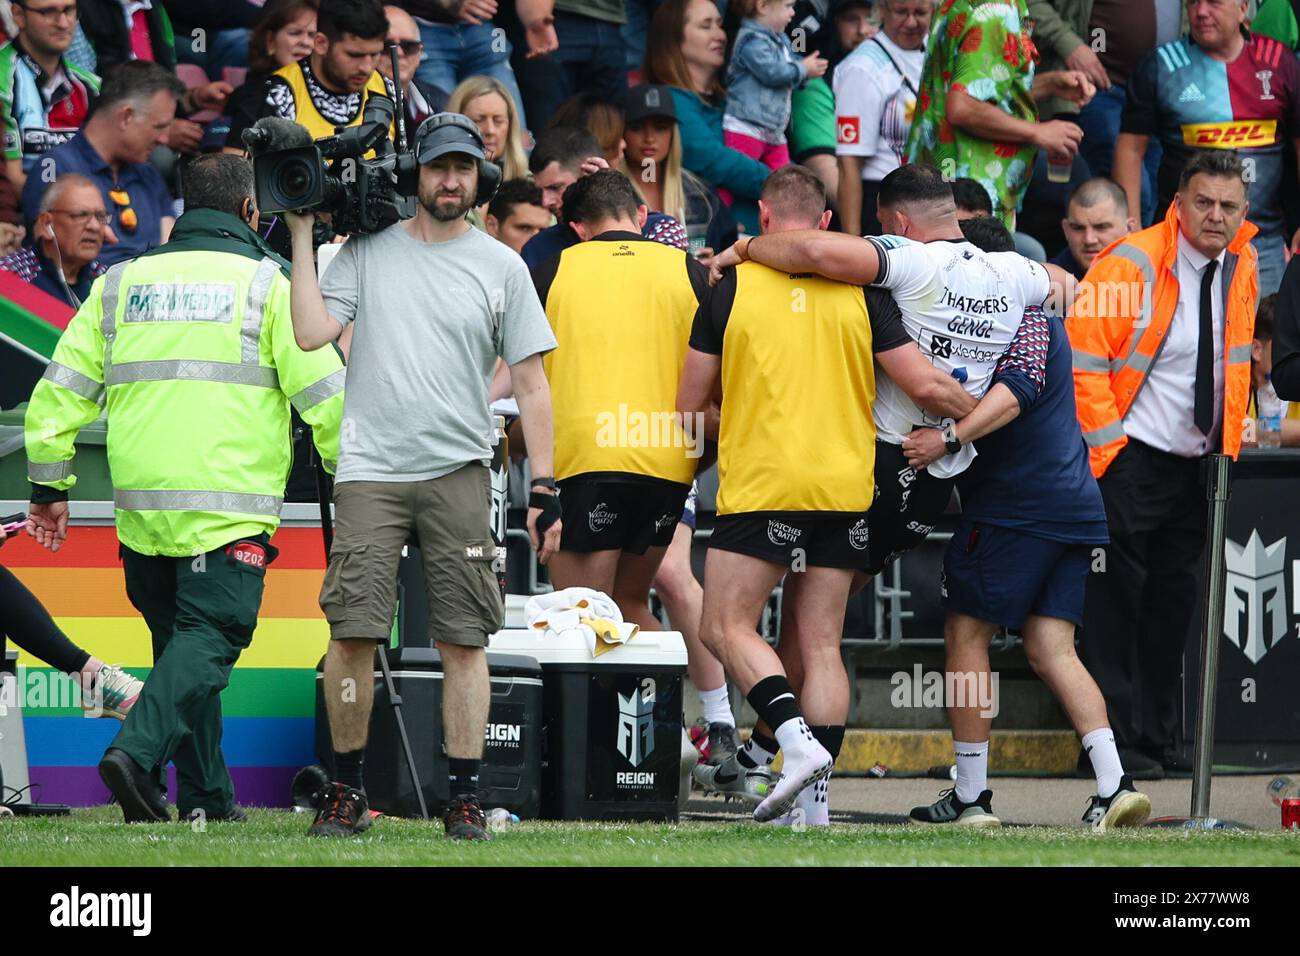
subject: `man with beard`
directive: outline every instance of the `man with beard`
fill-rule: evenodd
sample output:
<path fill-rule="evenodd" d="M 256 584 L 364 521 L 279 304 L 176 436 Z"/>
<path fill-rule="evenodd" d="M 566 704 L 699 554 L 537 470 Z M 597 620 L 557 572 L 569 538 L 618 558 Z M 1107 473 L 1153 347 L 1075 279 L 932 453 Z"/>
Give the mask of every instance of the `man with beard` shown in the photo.
<path fill-rule="evenodd" d="M 498 356 L 508 364 L 532 466 L 533 486 L 526 526 L 544 564 L 559 545 L 561 526 L 552 467 L 551 398 L 541 356 L 557 346 L 526 268 L 515 252 L 468 224 L 467 211 L 490 200 L 496 181 L 476 126 L 465 116 L 441 112 L 423 122 L 414 139 L 420 170 L 417 215 L 377 233 L 350 238 L 317 285 L 312 260 L 310 216 L 289 215 L 294 255 L 292 298 L 295 336 L 302 348 L 315 349 L 334 341 L 356 318 L 335 493 L 335 536 L 320 598 L 333 638 L 324 665 L 324 690 L 336 765 L 334 779 L 322 792 L 311 835 L 349 836 L 370 826 L 362 764 L 373 699 L 374 646 L 387 644 L 394 614 L 399 559 L 412 531 L 418 535 L 430 607 L 430 637 L 441 654 L 444 677 L 443 730 L 449 765 L 451 799 L 443 818 L 448 838 L 488 839 L 476 788 L 491 693 L 485 651 L 489 635 L 501 627 L 504 609 L 492 564 L 495 551 L 489 527 L 492 420 L 488 408 L 488 383 Z"/>
<path fill-rule="evenodd" d="M 376 70 L 383 54 L 388 26 L 381 0 L 322 0 L 317 16 L 317 31 L 313 51 L 308 57 L 277 70 L 268 81 L 264 115 L 274 115 L 300 123 L 315 139 L 334 135 L 337 127 L 355 126 L 361 122 L 366 102 L 374 95 L 395 98 L 391 82 Z"/>

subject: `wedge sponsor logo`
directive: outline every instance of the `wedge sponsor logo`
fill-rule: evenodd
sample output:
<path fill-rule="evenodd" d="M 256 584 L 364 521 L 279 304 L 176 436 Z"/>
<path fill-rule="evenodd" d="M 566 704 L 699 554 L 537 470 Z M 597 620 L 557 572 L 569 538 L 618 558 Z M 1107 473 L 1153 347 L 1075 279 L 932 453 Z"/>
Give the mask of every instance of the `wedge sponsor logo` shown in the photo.
<path fill-rule="evenodd" d="M 65 928 L 100 928 L 123 927 L 131 929 L 133 935 L 138 937 L 151 935 L 152 894 L 147 892 L 125 893 L 82 893 L 77 885 L 73 885 L 67 893 L 56 893 L 51 898 L 50 926 Z"/>
<path fill-rule="evenodd" d="M 865 550 L 868 546 L 868 541 L 869 533 L 866 519 L 860 519 L 848 530 L 848 539 L 851 546 L 856 550 Z"/>
<path fill-rule="evenodd" d="M 975 362 L 990 362 L 999 356 L 1000 352 L 994 350 L 976 347 L 944 336 L 931 335 L 931 353 L 938 358 L 950 358 L 957 356 Z"/>
<path fill-rule="evenodd" d="M 802 537 L 802 530 L 773 519 L 768 521 L 767 530 L 767 535 L 770 542 L 778 546 L 794 545 Z"/>
<path fill-rule="evenodd" d="M 910 521 L 907 525 L 907 530 L 920 535 L 929 535 L 933 530 L 934 526 L 923 524 L 917 521 Z"/>
<path fill-rule="evenodd" d="M 837 141 L 844 145 L 852 145 L 860 142 L 860 118 L 856 116 L 839 116 L 837 120 Z"/>
<path fill-rule="evenodd" d="M 634 789 L 654 789 L 657 774 L 653 772 L 617 772 L 616 777 L 616 785 L 621 788 Z"/>

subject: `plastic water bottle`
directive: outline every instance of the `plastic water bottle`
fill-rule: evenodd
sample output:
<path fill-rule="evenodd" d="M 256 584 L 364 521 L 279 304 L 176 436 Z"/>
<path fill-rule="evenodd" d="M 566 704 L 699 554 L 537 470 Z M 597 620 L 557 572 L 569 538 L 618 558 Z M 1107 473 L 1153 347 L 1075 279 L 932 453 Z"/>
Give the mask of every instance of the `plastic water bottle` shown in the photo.
<path fill-rule="evenodd" d="M 1282 776 L 1276 776 L 1266 787 L 1266 794 L 1275 806 L 1281 807 L 1284 800 L 1300 798 L 1300 786 L 1288 777 Z"/>
<path fill-rule="evenodd" d="M 1283 415 L 1283 402 L 1277 397 L 1271 382 L 1271 376 L 1267 376 L 1264 386 L 1258 390 L 1256 398 L 1258 415 L 1257 434 L 1257 443 L 1259 447 L 1279 447 L 1281 443 L 1281 423 Z"/>
<path fill-rule="evenodd" d="M 489 810 L 486 816 L 486 821 L 490 829 L 504 829 L 515 823 L 519 822 L 520 818 L 506 809 L 498 807 Z"/>

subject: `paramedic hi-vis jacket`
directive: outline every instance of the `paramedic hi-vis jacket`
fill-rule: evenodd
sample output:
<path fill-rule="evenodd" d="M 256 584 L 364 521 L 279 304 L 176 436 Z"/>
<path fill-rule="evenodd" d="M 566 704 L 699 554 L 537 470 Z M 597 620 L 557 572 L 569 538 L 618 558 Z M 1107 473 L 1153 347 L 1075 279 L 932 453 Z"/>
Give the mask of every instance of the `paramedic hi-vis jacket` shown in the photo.
<path fill-rule="evenodd" d="M 331 473 L 337 460 L 345 370 L 334 347 L 305 352 L 296 343 L 291 321 L 288 268 L 251 229 L 232 214 L 198 208 L 180 217 L 167 245 L 115 266 L 99 278 L 60 340 L 52 360 L 32 396 L 25 419 L 25 439 L 34 501 L 59 500 L 75 485 L 74 440 L 79 429 L 107 411 L 107 454 L 113 485 L 117 533 L 123 544 L 140 554 L 176 557 L 195 555 L 277 528 L 291 457 L 290 404 L 312 428 L 316 447 Z"/>
<path fill-rule="evenodd" d="M 1128 441 L 1123 421 L 1159 358 L 1180 300 L 1176 269 L 1180 224 L 1175 203 L 1170 205 L 1164 221 L 1123 238 L 1099 253 L 1077 291 L 1066 325 L 1073 354 L 1074 384 L 1079 417 L 1094 476 L 1100 477 Z M 1251 349 L 1258 292 L 1257 255 L 1250 241 L 1258 229 L 1245 220 L 1226 248 L 1222 267 L 1224 358 L 1221 452 L 1237 458 L 1249 398 Z M 1193 395 L 1186 396 L 1190 418 Z"/>

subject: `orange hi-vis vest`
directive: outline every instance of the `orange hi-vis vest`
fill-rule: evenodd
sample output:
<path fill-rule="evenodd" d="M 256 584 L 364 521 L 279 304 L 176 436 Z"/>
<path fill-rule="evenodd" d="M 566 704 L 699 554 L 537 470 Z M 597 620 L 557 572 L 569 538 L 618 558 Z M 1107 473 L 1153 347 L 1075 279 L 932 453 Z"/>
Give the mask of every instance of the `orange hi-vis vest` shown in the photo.
<path fill-rule="evenodd" d="M 1077 409 L 1094 476 L 1100 477 L 1127 442 L 1123 421 L 1158 358 L 1178 306 L 1179 286 L 1176 273 L 1177 243 L 1180 227 L 1176 205 L 1171 203 L 1164 221 L 1122 238 L 1099 253 L 1079 287 L 1065 324 L 1073 353 L 1073 369 Z M 1228 245 L 1221 270 L 1224 305 L 1224 377 L 1222 451 L 1236 459 L 1240 449 L 1243 423 L 1250 395 L 1251 348 L 1258 295 L 1257 253 L 1249 241 L 1259 230 L 1245 221 Z M 1191 415 L 1192 396 L 1188 394 L 1188 411 Z"/>

